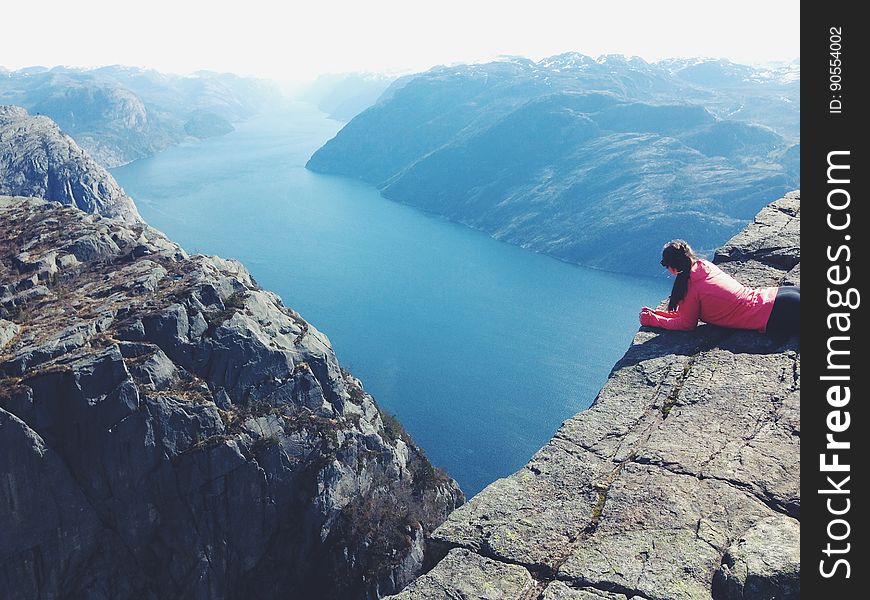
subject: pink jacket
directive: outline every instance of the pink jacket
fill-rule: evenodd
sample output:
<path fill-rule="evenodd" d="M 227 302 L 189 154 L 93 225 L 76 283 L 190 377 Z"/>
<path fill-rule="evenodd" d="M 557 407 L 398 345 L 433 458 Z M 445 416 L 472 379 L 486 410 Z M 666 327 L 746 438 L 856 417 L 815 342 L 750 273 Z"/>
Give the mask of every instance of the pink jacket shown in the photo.
<path fill-rule="evenodd" d="M 701 259 L 696 261 L 691 271 L 686 295 L 674 311 L 642 311 L 640 318 L 642 325 L 675 330 L 691 330 L 697 326 L 699 319 L 707 323 L 730 328 L 751 329 L 764 332 L 772 310 L 778 287 L 755 289 L 744 286 L 709 261 Z"/>

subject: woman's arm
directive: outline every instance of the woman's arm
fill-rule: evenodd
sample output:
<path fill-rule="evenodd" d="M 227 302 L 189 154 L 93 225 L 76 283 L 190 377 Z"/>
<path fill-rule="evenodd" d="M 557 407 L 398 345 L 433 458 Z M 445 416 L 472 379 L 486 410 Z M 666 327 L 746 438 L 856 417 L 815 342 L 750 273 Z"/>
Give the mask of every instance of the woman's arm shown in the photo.
<path fill-rule="evenodd" d="M 645 307 L 640 311 L 640 323 L 645 326 L 659 327 L 671 330 L 691 330 L 697 327 L 700 315 L 700 303 L 697 295 L 692 293 L 691 287 L 685 297 L 680 303 L 675 311 L 665 311 L 655 310 Z"/>

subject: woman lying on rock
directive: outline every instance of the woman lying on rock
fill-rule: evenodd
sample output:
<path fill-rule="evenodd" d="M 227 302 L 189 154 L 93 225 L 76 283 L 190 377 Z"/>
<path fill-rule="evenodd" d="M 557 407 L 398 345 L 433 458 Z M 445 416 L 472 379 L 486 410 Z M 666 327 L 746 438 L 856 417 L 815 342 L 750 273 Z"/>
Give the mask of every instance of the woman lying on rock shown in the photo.
<path fill-rule="evenodd" d="M 707 260 L 697 258 L 688 243 L 682 240 L 673 240 L 663 247 L 661 264 L 675 277 L 667 312 L 643 306 L 639 316 L 642 325 L 675 330 L 691 330 L 697 326 L 699 319 L 707 323 L 724 327 L 757 330 L 781 339 L 800 332 L 800 288 L 795 286 L 773 287 L 758 289 L 748 288 Z"/>

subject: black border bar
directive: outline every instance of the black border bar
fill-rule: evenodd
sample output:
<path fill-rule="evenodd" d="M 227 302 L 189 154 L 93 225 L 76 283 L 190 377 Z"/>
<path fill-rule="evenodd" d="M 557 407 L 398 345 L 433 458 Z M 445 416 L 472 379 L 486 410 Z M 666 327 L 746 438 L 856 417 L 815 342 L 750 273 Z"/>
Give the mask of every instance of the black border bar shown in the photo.
<path fill-rule="evenodd" d="M 867 411 L 867 378 L 870 365 L 860 362 L 861 351 L 870 345 L 864 305 L 870 298 L 864 295 L 867 277 L 866 248 L 870 240 L 870 225 L 866 217 L 867 139 L 864 114 L 868 109 L 866 89 L 868 24 L 858 17 L 859 3 L 820 2 L 801 6 L 801 263 L 802 302 L 801 477 L 801 585 L 804 598 L 862 598 L 870 567 L 863 562 L 869 541 L 864 516 L 868 509 L 867 490 L 867 439 L 870 433 Z"/>

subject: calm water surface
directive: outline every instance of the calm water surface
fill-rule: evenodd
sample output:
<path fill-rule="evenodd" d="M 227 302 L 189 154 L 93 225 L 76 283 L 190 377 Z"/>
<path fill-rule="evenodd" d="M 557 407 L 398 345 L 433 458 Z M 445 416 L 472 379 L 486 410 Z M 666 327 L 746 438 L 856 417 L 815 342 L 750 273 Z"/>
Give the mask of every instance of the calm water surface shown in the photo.
<path fill-rule="evenodd" d="M 374 188 L 356 181 L 305 171 L 306 159 L 342 126 L 307 105 L 298 105 L 242 124 L 230 135 L 178 147 L 112 171 L 115 177 L 135 200 L 144 218 L 188 250 L 241 259 L 263 287 L 273 290 L 329 337 L 341 362 L 358 376 L 383 407 L 396 414 L 435 464 L 446 469 L 470 496 L 490 482 L 520 468 L 565 419 L 589 405 L 636 331 L 639 306 L 655 303 L 668 293 L 668 281 L 617 275 L 577 267 L 494 240 L 481 233 L 382 198 Z"/>

